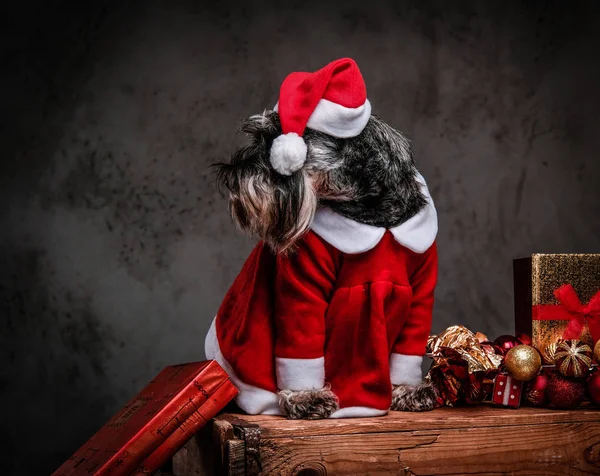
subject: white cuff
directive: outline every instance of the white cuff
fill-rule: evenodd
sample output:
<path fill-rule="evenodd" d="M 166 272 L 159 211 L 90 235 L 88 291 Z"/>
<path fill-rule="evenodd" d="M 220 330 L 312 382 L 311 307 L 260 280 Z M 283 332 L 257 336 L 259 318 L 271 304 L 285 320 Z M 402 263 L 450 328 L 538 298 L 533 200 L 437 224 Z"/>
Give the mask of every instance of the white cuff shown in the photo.
<path fill-rule="evenodd" d="M 417 356 L 392 353 L 390 357 L 390 378 L 392 385 L 401 385 L 399 384 L 416 385 L 422 382 L 422 371 L 421 367 L 423 359 L 423 356 Z"/>
<path fill-rule="evenodd" d="M 295 391 L 302 390 L 323 388 L 325 378 L 324 361 L 324 357 L 311 359 L 276 358 L 276 371 L 277 385 L 279 389 L 287 389 Z"/>

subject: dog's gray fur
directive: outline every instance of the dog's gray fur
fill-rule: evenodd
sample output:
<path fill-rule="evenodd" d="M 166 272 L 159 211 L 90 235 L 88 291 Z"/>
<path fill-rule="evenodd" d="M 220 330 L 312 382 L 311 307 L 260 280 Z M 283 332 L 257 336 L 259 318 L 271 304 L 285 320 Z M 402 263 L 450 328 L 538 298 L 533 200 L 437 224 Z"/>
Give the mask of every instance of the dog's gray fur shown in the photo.
<path fill-rule="evenodd" d="M 286 415 L 288 419 L 306 419 L 310 420 L 327 418 L 335 411 L 339 408 L 338 403 L 338 399 L 328 386 L 321 389 L 296 391 L 288 390 L 282 390 L 278 392 L 278 400 L 281 411 Z"/>
<path fill-rule="evenodd" d="M 308 148 L 307 160 L 303 168 L 289 176 L 279 175 L 271 166 L 269 158 L 272 141 L 282 133 L 278 114 L 270 110 L 243 121 L 241 131 L 250 137 L 251 143 L 235 152 L 230 163 L 219 164 L 219 183 L 228 189 L 230 196 L 230 213 L 241 229 L 261 238 L 277 252 L 284 252 L 293 249 L 294 243 L 309 229 L 318 204 L 326 205 L 342 215 L 362 223 L 390 228 L 399 225 L 417 213 L 427 203 L 415 179 L 416 171 L 409 141 L 400 133 L 375 116 L 371 117 L 365 128 L 359 136 L 345 139 L 335 138 L 307 128 L 303 136 Z"/>
<path fill-rule="evenodd" d="M 229 191 L 230 214 L 241 229 L 262 239 L 277 253 L 293 252 L 296 241 L 309 230 L 318 205 L 323 204 L 340 214 L 361 223 L 388 228 L 395 227 L 412 217 L 424 207 L 426 200 L 419 189 L 411 146 L 406 137 L 375 116 L 371 116 L 364 130 L 357 137 L 342 139 L 309 129 L 303 134 L 308 150 L 306 163 L 301 169 L 289 176 L 279 175 L 270 165 L 270 151 L 273 140 L 282 133 L 278 114 L 273 111 L 265 111 L 246 120 L 241 124 L 241 131 L 250 137 L 250 144 L 235 152 L 230 163 L 217 164 L 219 183 Z M 337 400 L 329 388 L 319 390 L 295 392 L 283 389 L 279 394 L 279 401 L 283 412 L 290 418 L 316 419 L 328 417 L 337 407 Z M 429 409 L 430 394 L 423 385 L 412 388 L 395 389 L 394 405 L 399 409 L 417 411 Z"/>
<path fill-rule="evenodd" d="M 425 382 L 417 385 L 398 385 L 393 387 L 391 409 L 399 411 L 428 411 L 434 408 L 437 396 L 434 386 L 429 382 Z"/>

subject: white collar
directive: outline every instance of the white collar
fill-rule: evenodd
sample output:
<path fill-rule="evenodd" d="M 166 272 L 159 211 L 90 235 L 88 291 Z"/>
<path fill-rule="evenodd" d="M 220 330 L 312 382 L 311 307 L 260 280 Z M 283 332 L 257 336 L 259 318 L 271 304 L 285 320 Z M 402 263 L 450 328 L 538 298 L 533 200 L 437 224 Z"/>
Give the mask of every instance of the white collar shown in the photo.
<path fill-rule="evenodd" d="M 326 241 L 344 253 L 353 254 L 365 252 L 375 247 L 385 234 L 385 228 L 360 223 L 341 215 L 326 207 L 321 207 L 316 213 L 311 227 L 314 232 Z M 416 253 L 424 253 L 433 243 L 436 237 L 438 228 L 437 213 L 423 176 L 417 173 L 416 180 L 421 185 L 421 190 L 427 201 L 426 206 L 418 213 L 408 220 L 390 230 L 397 242 Z"/>

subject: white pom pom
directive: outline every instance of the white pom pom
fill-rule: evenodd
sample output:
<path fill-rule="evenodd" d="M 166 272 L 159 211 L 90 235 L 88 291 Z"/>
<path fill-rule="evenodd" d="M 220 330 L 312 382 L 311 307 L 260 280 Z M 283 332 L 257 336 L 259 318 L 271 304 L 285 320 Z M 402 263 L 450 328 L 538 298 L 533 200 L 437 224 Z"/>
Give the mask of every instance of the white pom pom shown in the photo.
<path fill-rule="evenodd" d="M 279 136 L 273 141 L 270 152 L 270 161 L 274 169 L 279 173 L 283 175 L 290 175 L 300 169 L 305 163 L 307 155 L 307 146 L 303 138 L 294 133 L 289 133 Z"/>

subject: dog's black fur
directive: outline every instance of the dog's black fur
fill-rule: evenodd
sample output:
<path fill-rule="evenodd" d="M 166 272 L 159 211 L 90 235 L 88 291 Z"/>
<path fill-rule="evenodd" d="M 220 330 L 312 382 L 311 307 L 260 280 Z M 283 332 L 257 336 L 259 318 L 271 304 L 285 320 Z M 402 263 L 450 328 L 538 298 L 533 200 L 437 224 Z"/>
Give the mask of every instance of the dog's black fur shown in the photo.
<path fill-rule="evenodd" d="M 321 202 L 341 214 L 358 222 L 380 227 L 392 228 L 402 223 L 417 213 L 426 203 L 415 180 L 416 171 L 411 147 L 407 138 L 373 115 L 361 134 L 355 138 L 345 139 L 335 139 L 336 144 L 335 153 L 342 158 L 341 166 L 330 173 L 330 180 L 335 183 L 349 184 L 356 193 L 350 200 L 341 201 L 325 199 Z"/>
<path fill-rule="evenodd" d="M 250 137 L 251 143 L 235 152 L 230 163 L 219 164 L 219 183 L 230 192 L 230 212 L 240 228 L 263 239 L 277 252 L 285 251 L 293 247 L 293 243 L 307 231 L 319 203 L 327 206 L 344 216 L 365 224 L 389 228 L 399 225 L 417 213 L 426 203 L 415 179 L 416 170 L 410 145 L 406 137 L 375 116 L 371 117 L 363 132 L 356 137 L 344 139 L 336 138 L 307 128 L 303 136 L 308 148 L 307 160 L 303 168 L 289 176 L 280 175 L 271 166 L 269 158 L 271 144 L 282 132 L 277 112 L 270 111 L 249 118 L 241 124 L 241 131 Z"/>
<path fill-rule="evenodd" d="M 392 228 L 411 218 L 425 206 L 426 201 L 416 181 L 416 170 L 410 144 L 406 137 L 375 116 L 371 116 L 361 135 L 343 140 L 308 128 L 303 135 L 308 150 L 306 162 L 300 170 L 288 176 L 281 175 L 272 168 L 270 161 L 270 151 L 273 140 L 282 133 L 278 114 L 272 110 L 243 121 L 241 131 L 250 137 L 251 143 L 235 152 L 230 163 L 218 164 L 218 182 L 229 191 L 230 214 L 241 229 L 262 239 L 278 254 L 293 251 L 295 242 L 309 229 L 318 205 L 324 205 L 344 216 L 361 223 L 381 227 Z M 280 408 L 290 418 L 327 418 L 337 407 L 337 401 L 329 388 L 317 390 L 295 392 L 283 389 L 279 394 Z M 436 394 L 428 383 L 415 386 L 399 386 L 394 389 L 392 409 L 415 411 L 432 409 Z"/>

